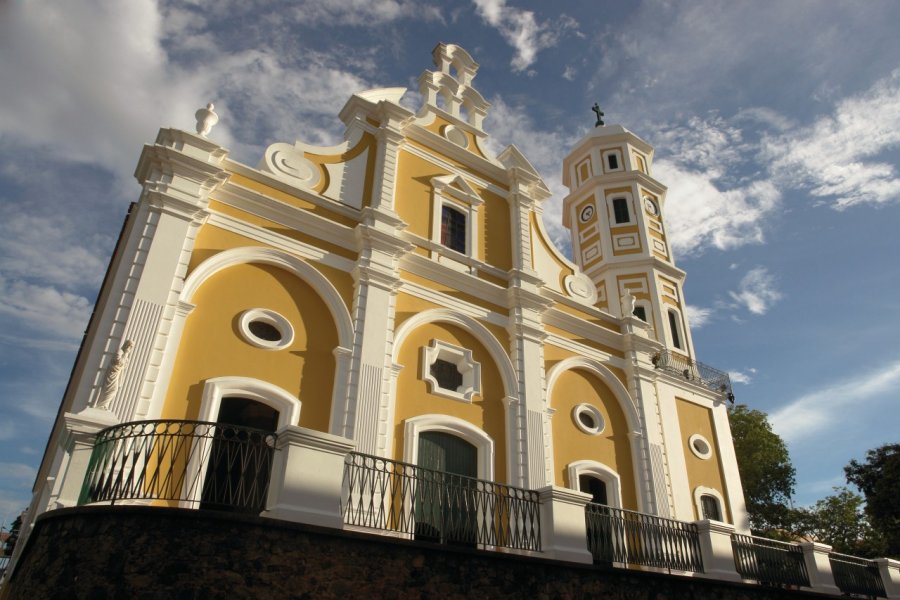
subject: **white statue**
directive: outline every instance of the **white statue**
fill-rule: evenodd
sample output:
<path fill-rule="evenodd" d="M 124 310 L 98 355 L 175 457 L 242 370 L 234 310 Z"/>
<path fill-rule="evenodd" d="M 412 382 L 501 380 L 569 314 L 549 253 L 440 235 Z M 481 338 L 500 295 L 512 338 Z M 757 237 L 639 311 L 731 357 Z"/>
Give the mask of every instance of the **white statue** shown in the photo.
<path fill-rule="evenodd" d="M 98 401 L 96 402 L 95 407 L 99 409 L 108 410 L 111 403 L 115 397 L 119 387 L 123 373 L 128 365 L 134 345 L 132 341 L 126 339 L 107 371 Z"/>
<path fill-rule="evenodd" d="M 205 108 L 201 108 L 194 114 L 197 121 L 196 130 L 199 135 L 206 137 L 211 130 L 213 126 L 217 123 L 219 119 L 218 115 L 214 111 L 214 105 L 210 102 Z"/>
<path fill-rule="evenodd" d="M 636 299 L 629 289 L 620 299 L 622 311 L 621 318 L 627 318 L 632 317 L 635 309 Z"/>

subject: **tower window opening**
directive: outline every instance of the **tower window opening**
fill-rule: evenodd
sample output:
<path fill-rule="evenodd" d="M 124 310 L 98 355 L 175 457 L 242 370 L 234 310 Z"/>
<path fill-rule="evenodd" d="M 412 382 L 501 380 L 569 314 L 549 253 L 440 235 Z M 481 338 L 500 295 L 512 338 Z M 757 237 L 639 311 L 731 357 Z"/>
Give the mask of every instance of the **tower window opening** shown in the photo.
<path fill-rule="evenodd" d="M 441 243 L 455 251 L 466 254 L 466 216 L 461 212 L 445 204 L 442 208 L 441 223 Z"/>
<path fill-rule="evenodd" d="M 619 164 L 617 155 L 613 153 L 607 154 L 607 163 L 610 170 L 615 170 L 619 168 Z"/>
<path fill-rule="evenodd" d="M 628 223 L 631 220 L 627 201 L 625 198 L 615 198 L 613 201 L 614 219 L 616 224 Z"/>
<path fill-rule="evenodd" d="M 635 306 L 633 313 L 634 316 L 645 322 L 647 322 L 646 310 L 644 306 Z"/>
<path fill-rule="evenodd" d="M 681 339 L 680 330 L 678 324 L 678 315 L 674 310 L 668 310 L 668 316 L 672 339 L 673 346 L 678 349 L 684 349 L 684 347 Z"/>
<path fill-rule="evenodd" d="M 703 494 L 700 499 L 701 502 L 702 518 L 710 520 L 722 521 L 721 511 L 719 505 L 718 499 L 709 494 Z"/>

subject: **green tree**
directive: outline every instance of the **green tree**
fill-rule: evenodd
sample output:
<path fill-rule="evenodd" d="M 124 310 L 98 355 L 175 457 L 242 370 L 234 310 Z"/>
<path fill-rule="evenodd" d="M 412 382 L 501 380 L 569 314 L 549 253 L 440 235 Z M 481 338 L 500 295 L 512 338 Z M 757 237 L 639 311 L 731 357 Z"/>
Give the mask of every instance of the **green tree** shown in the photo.
<path fill-rule="evenodd" d="M 884 539 L 886 554 L 891 557 L 900 557 L 900 444 L 886 444 L 867 452 L 865 462 L 852 461 L 844 468 L 848 482 L 857 486 L 865 496 L 866 502 L 865 510 L 872 525 Z"/>
<path fill-rule="evenodd" d="M 784 441 L 773 431 L 766 414 L 738 403 L 728 409 L 735 451 L 745 497 L 751 528 L 754 532 L 770 534 L 778 530 L 795 531 L 797 514 L 789 505 L 794 490 L 796 474 Z"/>
<path fill-rule="evenodd" d="M 866 557 L 882 556 L 884 552 L 884 542 L 871 527 L 864 512 L 865 501 L 862 496 L 845 487 L 834 487 L 835 494 L 820 500 L 810 509 L 801 509 L 797 511 L 798 518 L 797 527 L 803 534 L 823 543 L 831 545 L 836 552 Z"/>
<path fill-rule="evenodd" d="M 12 523 L 9 530 L 9 536 L 5 543 L 4 551 L 7 556 L 11 556 L 17 542 L 22 522 L 22 513 Z"/>

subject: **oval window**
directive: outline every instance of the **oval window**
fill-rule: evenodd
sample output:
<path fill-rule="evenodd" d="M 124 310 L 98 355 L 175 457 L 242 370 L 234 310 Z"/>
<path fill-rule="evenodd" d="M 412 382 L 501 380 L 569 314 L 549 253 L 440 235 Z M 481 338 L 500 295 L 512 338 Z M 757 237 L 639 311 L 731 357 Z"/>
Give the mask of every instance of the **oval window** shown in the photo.
<path fill-rule="evenodd" d="M 241 314 L 239 321 L 239 329 L 242 336 L 249 344 L 265 349 L 276 350 L 288 347 L 293 342 L 294 332 L 290 322 L 278 313 L 267 309 L 256 308 L 248 310 Z"/>
<path fill-rule="evenodd" d="M 575 425 L 583 432 L 590 435 L 597 435 L 603 431 L 605 424 L 603 417 L 599 410 L 592 405 L 586 403 L 575 406 L 572 414 Z"/>

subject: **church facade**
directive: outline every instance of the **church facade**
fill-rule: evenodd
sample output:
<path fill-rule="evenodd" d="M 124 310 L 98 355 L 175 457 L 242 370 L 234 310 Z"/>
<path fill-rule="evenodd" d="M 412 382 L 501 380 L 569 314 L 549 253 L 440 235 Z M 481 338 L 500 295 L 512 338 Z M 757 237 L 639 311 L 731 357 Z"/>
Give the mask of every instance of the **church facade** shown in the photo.
<path fill-rule="evenodd" d="M 358 453 L 532 490 L 553 486 L 586 492 L 598 504 L 684 521 L 715 520 L 747 533 L 747 517 L 726 411 L 732 388 L 727 376 L 696 361 L 682 289 L 685 274 L 675 266 L 664 222 L 666 187 L 653 177 L 653 147 L 620 125 L 597 125 L 563 159 L 563 224 L 571 233 L 572 261 L 555 248 L 544 227 L 542 205 L 552 194 L 528 160 L 512 145 L 494 157 L 483 125 L 490 107 L 473 85 L 478 66 L 459 46 L 442 44 L 433 50 L 435 68 L 419 77 L 422 108 L 416 113 L 399 104 L 405 88 L 370 90 L 353 95 L 338 114 L 345 126 L 344 142 L 331 147 L 275 142 L 256 166 L 240 164 L 215 142 L 213 106 L 198 112 L 198 134 L 166 128 L 143 150 L 135 174 L 143 189 L 126 220 L 37 478 L 30 516 L 82 502 L 86 459 L 78 454 L 79 442 L 110 426 L 149 421 L 243 424 L 275 433 L 290 427 L 344 443 Z"/>

